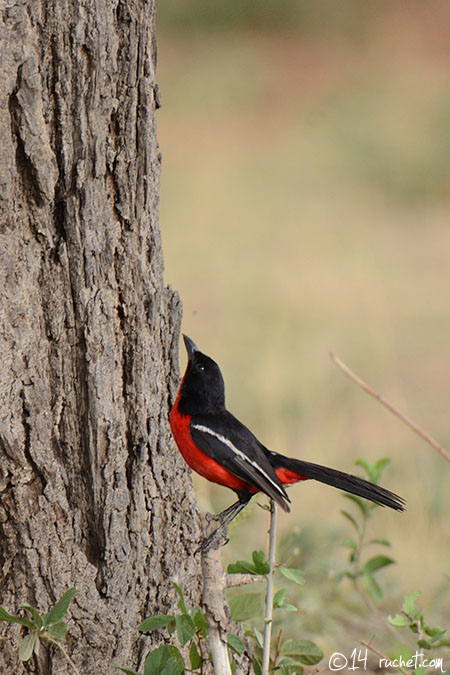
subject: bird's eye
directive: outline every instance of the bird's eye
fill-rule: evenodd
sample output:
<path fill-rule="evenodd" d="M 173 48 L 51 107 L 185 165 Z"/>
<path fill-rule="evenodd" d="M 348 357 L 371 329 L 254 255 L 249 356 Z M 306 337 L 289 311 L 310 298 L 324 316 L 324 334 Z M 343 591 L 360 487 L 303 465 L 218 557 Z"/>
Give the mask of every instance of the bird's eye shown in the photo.
<path fill-rule="evenodd" d="M 198 364 L 197 367 L 197 371 L 200 372 L 204 372 L 205 368 L 204 365 L 200 364 Z"/>

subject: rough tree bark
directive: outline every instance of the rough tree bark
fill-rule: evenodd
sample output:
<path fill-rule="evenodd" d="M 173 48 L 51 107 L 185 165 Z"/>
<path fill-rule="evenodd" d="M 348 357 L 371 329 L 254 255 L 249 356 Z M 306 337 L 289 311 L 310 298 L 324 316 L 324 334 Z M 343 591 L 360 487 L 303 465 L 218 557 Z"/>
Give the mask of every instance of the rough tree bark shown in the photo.
<path fill-rule="evenodd" d="M 0 602 L 13 612 L 25 600 L 45 611 L 68 588 L 75 585 L 82 593 L 72 602 L 68 649 L 82 673 L 92 675 L 110 673 L 112 662 L 140 668 L 147 643 L 137 635 L 136 625 L 145 615 L 171 608 L 175 599 L 170 582 L 176 580 L 197 603 L 200 596 L 200 565 L 192 553 L 200 535 L 200 525 L 186 469 L 168 433 L 167 412 L 176 382 L 180 303 L 175 293 L 163 287 L 163 264 L 157 214 L 160 161 L 155 130 L 157 99 L 154 0 L 0 0 L 0 578 Z M 16 651 L 21 629 L 1 625 L 0 673 L 68 673 L 61 655 L 49 652 L 24 668 L 18 663 Z"/>

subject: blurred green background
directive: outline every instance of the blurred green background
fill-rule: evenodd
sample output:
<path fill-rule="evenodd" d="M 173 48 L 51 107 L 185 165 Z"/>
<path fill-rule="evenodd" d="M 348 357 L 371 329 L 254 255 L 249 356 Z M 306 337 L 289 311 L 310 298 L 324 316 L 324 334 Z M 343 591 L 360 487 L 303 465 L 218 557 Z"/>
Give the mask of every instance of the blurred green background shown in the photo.
<path fill-rule="evenodd" d="M 228 407 L 254 430 L 267 446 L 288 454 L 353 472 L 356 458 L 393 458 L 382 482 L 409 501 L 406 515 L 379 509 L 373 523 L 373 536 L 389 536 L 397 564 L 380 573 L 388 589 L 381 611 L 396 611 L 401 595 L 422 589 L 422 602 L 431 623 L 449 622 L 450 498 L 448 462 L 344 377 L 328 357 L 331 350 L 443 444 L 450 447 L 449 407 L 450 391 L 450 3 L 417 1 L 253 0 L 161 0 L 157 4 L 159 79 L 163 107 L 158 114 L 159 140 L 163 156 L 160 213 L 167 282 L 180 292 L 184 306 L 183 331 L 220 364 L 227 384 Z M 310 581 L 298 595 L 299 614 L 289 616 L 294 637 L 314 637 L 324 649 L 343 651 L 377 632 L 370 624 L 364 632 L 354 621 L 358 602 L 348 581 L 336 588 L 329 579 L 330 571 L 342 568 L 348 556 L 340 541 L 353 533 L 339 511 L 348 505 L 339 492 L 318 484 L 306 483 L 292 488 L 293 513 L 281 518 L 284 537 L 298 532 L 298 563 L 310 572 Z M 267 516 L 252 506 L 233 529 L 227 558 L 248 557 L 252 549 L 266 546 Z M 201 508 L 217 511 L 231 503 L 232 494 L 199 479 L 194 481 Z"/>

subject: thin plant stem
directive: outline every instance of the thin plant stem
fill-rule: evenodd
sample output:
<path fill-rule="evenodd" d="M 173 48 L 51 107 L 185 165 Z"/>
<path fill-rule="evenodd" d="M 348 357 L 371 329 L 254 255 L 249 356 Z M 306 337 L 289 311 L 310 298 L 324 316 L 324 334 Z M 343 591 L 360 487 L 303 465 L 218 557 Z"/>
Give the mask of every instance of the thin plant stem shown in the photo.
<path fill-rule="evenodd" d="M 80 671 L 79 671 L 67 652 L 64 648 L 61 643 L 57 641 L 52 638 L 47 634 L 46 633 L 45 638 L 45 639 L 56 647 L 61 651 L 64 656 L 66 660 L 70 665 L 76 675 L 80 675 Z"/>
<path fill-rule="evenodd" d="M 358 532 L 358 547 L 357 554 L 358 558 L 355 562 L 355 575 L 353 579 L 353 584 L 356 591 L 361 599 L 368 609 L 384 627 L 386 624 L 386 620 L 384 615 L 380 611 L 373 601 L 371 597 L 366 594 L 361 587 L 360 583 L 361 569 L 361 553 L 365 545 L 365 540 L 368 521 L 371 512 L 366 512 L 363 517 L 362 525 Z M 404 640 L 400 636 L 397 630 L 389 623 L 387 625 L 388 630 L 403 644 L 405 644 Z"/>
<path fill-rule="evenodd" d="M 365 642 L 367 641 L 360 640 L 360 644 L 364 646 L 375 654 L 383 659 L 388 663 L 390 659 L 384 654 L 369 643 Z M 397 668 L 405 675 L 409 675 L 408 671 L 399 666 Z"/>
<path fill-rule="evenodd" d="M 357 375 L 344 363 L 336 356 L 332 353 L 329 354 L 336 364 L 344 373 L 348 377 L 367 393 L 374 398 L 405 424 L 442 455 L 448 461 L 450 461 L 450 452 L 447 450 L 412 420 L 385 399 L 369 385 Z"/>
<path fill-rule="evenodd" d="M 283 628 L 280 628 L 276 642 L 274 658 L 274 663 L 277 663 L 280 652 L 281 645 L 283 632 Z"/>
<path fill-rule="evenodd" d="M 276 541 L 276 505 L 274 501 L 270 499 L 270 514 L 269 547 L 269 560 L 270 570 L 267 576 L 267 590 L 266 595 L 265 618 L 264 637 L 262 661 L 262 675 L 269 675 L 270 651 L 272 627 L 273 606 L 274 584 L 275 555 Z"/>

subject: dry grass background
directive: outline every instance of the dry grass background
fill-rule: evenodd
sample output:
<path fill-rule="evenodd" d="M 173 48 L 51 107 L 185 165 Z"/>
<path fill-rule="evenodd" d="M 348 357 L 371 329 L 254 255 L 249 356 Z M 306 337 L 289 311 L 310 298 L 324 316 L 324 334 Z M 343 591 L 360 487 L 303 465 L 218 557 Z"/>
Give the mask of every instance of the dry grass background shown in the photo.
<path fill-rule="evenodd" d="M 158 119 L 163 161 L 161 215 L 167 282 L 179 290 L 184 304 L 184 331 L 221 364 L 227 385 L 228 405 L 270 448 L 351 472 L 358 457 L 374 460 L 387 455 L 393 460 L 381 482 L 408 499 L 408 511 L 402 515 L 380 509 L 373 523 L 373 536 L 389 536 L 397 564 L 381 573 L 387 590 L 382 611 L 396 611 L 401 595 L 420 589 L 429 623 L 449 622 L 450 498 L 449 467 L 440 456 L 352 384 L 333 366 L 328 353 L 332 349 L 366 380 L 449 447 L 450 357 L 450 112 L 449 65 L 450 6 L 446 3 L 368 2 L 364 13 L 324 12 L 331 5 L 320 1 L 308 14 L 271 30 L 271 9 L 258 22 L 258 14 L 220 26 L 205 20 L 206 2 L 196 1 L 197 23 L 182 1 L 160 6 L 159 75 L 163 106 Z M 340 544 L 350 527 L 339 512 L 347 503 L 336 490 L 307 482 L 291 488 L 292 514 L 282 518 L 283 537 L 297 527 L 300 545 L 298 562 L 309 571 L 309 581 L 296 598 L 301 612 L 289 618 L 294 635 L 314 636 L 324 649 L 344 651 L 382 629 L 369 621 L 362 629 L 353 610 L 361 605 L 346 581 L 337 588 L 327 579 L 330 571 L 344 566 L 347 554 Z M 225 557 L 235 560 L 266 544 L 266 515 L 255 506 L 237 523 Z M 195 483 L 201 507 L 218 510 L 230 503 L 233 494 L 200 480 Z"/>

